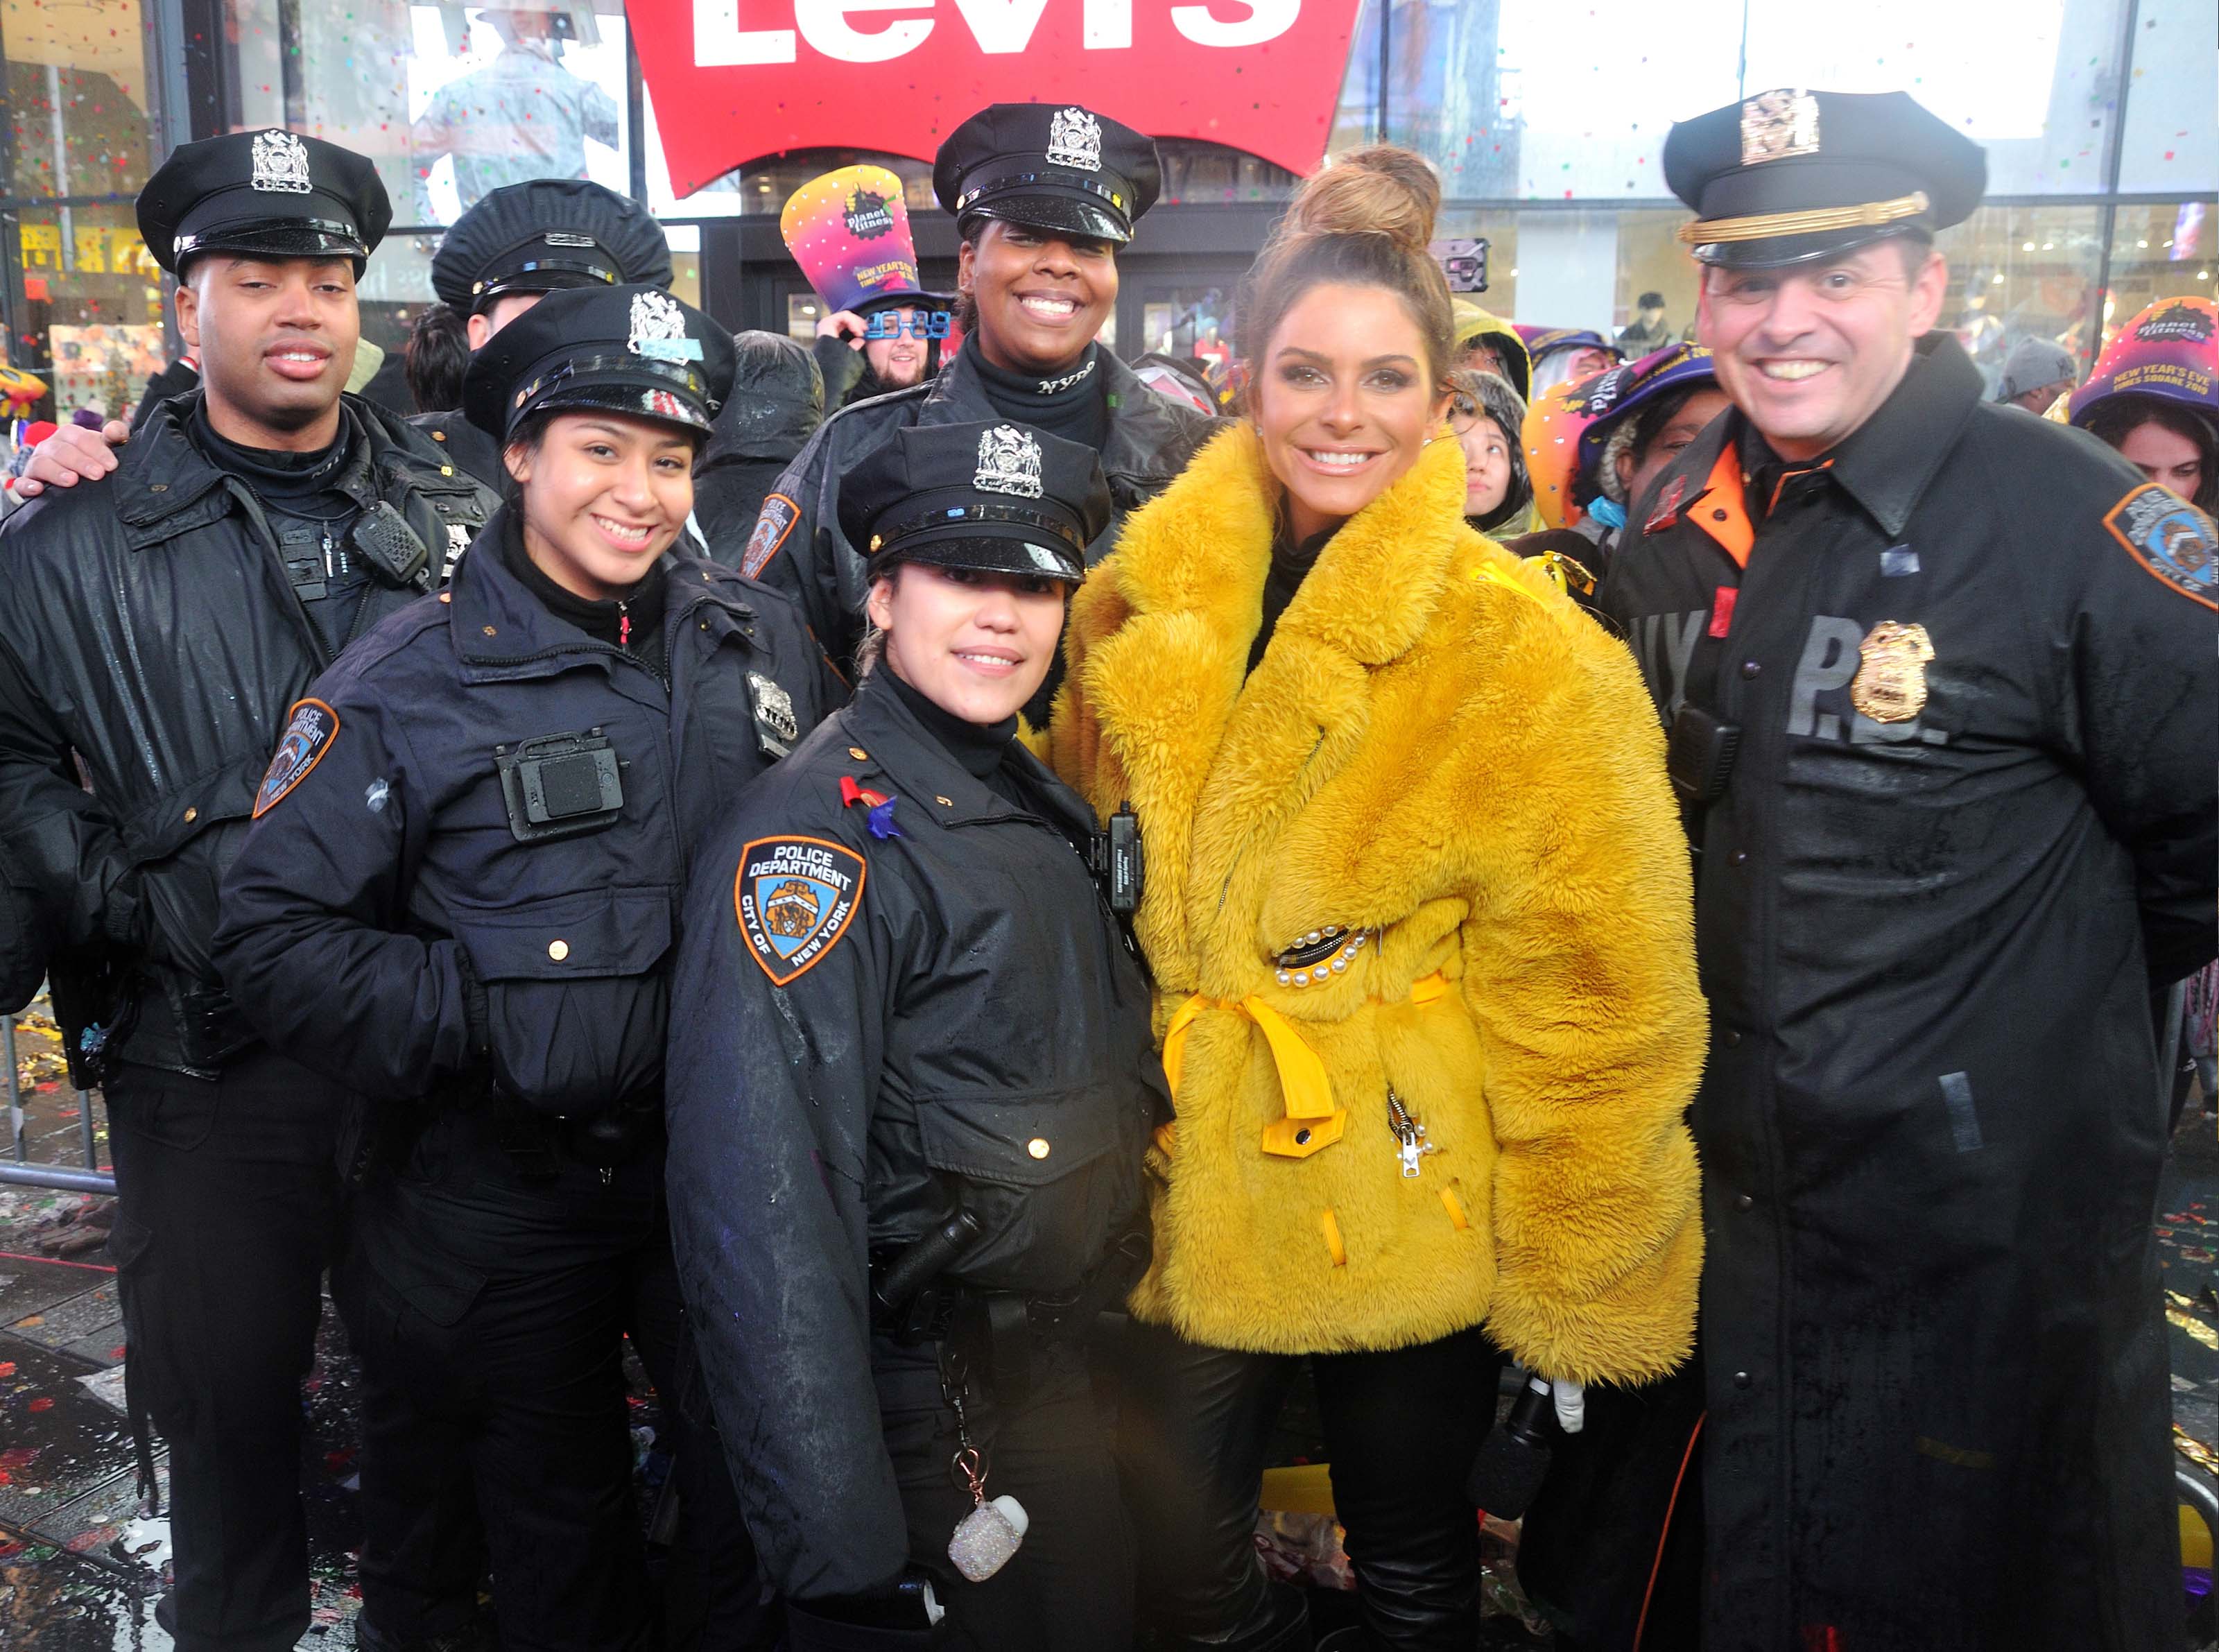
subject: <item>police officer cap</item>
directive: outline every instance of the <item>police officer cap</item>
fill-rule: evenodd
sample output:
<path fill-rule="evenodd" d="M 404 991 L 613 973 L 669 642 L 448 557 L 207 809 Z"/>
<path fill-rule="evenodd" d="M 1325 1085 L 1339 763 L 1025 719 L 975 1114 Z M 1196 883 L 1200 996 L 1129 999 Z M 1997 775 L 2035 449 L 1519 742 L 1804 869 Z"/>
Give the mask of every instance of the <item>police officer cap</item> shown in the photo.
<path fill-rule="evenodd" d="M 537 179 L 495 189 L 461 215 L 446 232 L 431 264 L 431 281 L 440 300 L 463 314 L 482 312 L 504 294 L 550 292 L 574 287 L 631 283 L 668 288 L 673 277 L 668 241 L 643 205 L 583 179 Z"/>
<path fill-rule="evenodd" d="M 1980 146 L 1902 92 L 1866 95 L 1776 89 L 1672 127 L 1662 158 L 1668 186 L 1698 214 L 1679 234 L 1700 262 L 1729 267 L 1767 269 L 1831 257 L 1890 236 L 1930 233 L 1966 220 L 1979 204 L 1986 183 L 1986 154 Z"/>
<path fill-rule="evenodd" d="M 597 408 L 706 432 L 732 387 L 736 353 L 730 333 L 709 318 L 656 287 L 631 285 L 571 289 L 552 294 L 496 332 L 471 358 L 464 384 L 463 411 L 471 423 L 501 441 L 535 413 Z"/>
<path fill-rule="evenodd" d="M 1080 582 L 1085 574 L 1085 547 L 1108 526 L 1112 504 L 1095 450 L 1022 425 L 991 421 L 954 425 L 904 426 L 860 462 L 843 481 L 839 512 L 842 529 L 851 543 L 866 548 L 873 572 L 903 561 Z"/>
<path fill-rule="evenodd" d="M 1113 120 L 1074 105 L 999 103 L 969 117 L 942 143 L 935 159 L 934 186 L 936 199 L 959 222 L 981 216 L 1120 245 L 1131 240 L 1134 223 L 1153 205 L 1160 191 L 1160 163 L 1153 140 Z"/>
<path fill-rule="evenodd" d="M 364 261 L 383 237 L 393 216 L 387 191 L 370 160 L 338 145 L 280 128 L 221 135 L 177 146 L 147 182 L 136 201 L 140 237 L 160 265 L 175 275 L 191 256 L 218 251 L 267 258 L 344 258 Z"/>

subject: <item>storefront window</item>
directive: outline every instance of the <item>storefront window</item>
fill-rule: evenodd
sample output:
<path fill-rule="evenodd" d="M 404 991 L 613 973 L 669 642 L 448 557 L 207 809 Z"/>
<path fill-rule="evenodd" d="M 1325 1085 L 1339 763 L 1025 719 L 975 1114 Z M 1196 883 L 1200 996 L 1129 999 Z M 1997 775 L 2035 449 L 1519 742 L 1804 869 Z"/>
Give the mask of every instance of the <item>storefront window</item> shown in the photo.
<path fill-rule="evenodd" d="M 1688 215 L 1680 209 L 1578 210 L 1464 209 L 1452 205 L 1443 213 L 1440 233 L 1445 237 L 1484 237 L 1489 242 L 1489 288 L 1471 299 L 1490 311 L 1539 326 L 1592 328 L 1613 338 L 1633 320 L 1641 295 L 1655 293 L 1665 298 L 1663 325 L 1678 333 L 1693 326 L 1697 270 L 1675 233 Z"/>
<path fill-rule="evenodd" d="M 749 216 L 777 218 L 789 196 L 808 181 L 844 165 L 864 164 L 883 166 L 903 179 L 904 203 L 912 214 L 935 209 L 929 162 L 865 150 L 836 149 L 799 150 L 757 160 L 724 175 L 690 196 L 676 196 L 672 191 L 651 92 L 646 96 L 645 134 L 650 205 L 657 214 L 692 218 Z"/>
<path fill-rule="evenodd" d="M 1746 53 L 1749 90 L 1790 84 L 1856 93 L 1903 90 L 1987 148 L 1989 195 L 2098 193 L 2105 187 L 2104 163 L 2123 76 L 2117 52 L 2124 0 L 1976 0 L 1971 3 L 1939 4 L 1934 0 L 1864 0 L 1854 26 L 1799 0 L 1751 0 Z M 2211 67 L 2208 55 L 2202 65 L 2203 123 L 2211 124 Z"/>
<path fill-rule="evenodd" d="M 2215 245 L 2215 208 L 2209 201 L 2177 203 L 2122 205 L 2117 212 L 2111 251 L 2110 289 L 2106 301 L 2103 331 L 2106 343 L 2113 332 L 2157 299 L 2177 296 L 2211 297 L 2219 278 L 2219 245 Z"/>
<path fill-rule="evenodd" d="M 1533 0 L 1361 0 L 1326 151 L 1339 154 L 1384 136 L 1417 149 L 1440 171 L 1446 202 L 1439 234 L 1490 242 L 1489 308 L 1534 323 L 1618 332 L 1650 294 L 1663 300 L 1663 331 L 1679 337 L 1693 325 L 1697 282 L 1660 169 L 1671 122 L 1773 85 L 1907 90 L 1987 148 L 1990 197 L 2105 197 L 2113 153 L 2120 166 L 2114 205 L 1988 208 L 1942 239 L 1954 272 L 1947 323 L 1991 374 L 2017 337 L 2049 335 L 2085 354 L 2106 318 L 2094 314 L 2109 221 L 2111 320 L 2166 292 L 2211 289 L 2219 143 L 2210 70 L 2219 32 L 2212 0 L 1873 0 L 1851 23 L 1787 0 L 1583 0 L 1575 16 Z M 187 28 L 214 16 L 224 102 L 190 111 L 194 134 L 275 124 L 318 134 L 371 156 L 386 180 L 396 224 L 363 283 L 366 337 L 396 351 L 426 303 L 437 231 L 493 187 L 531 177 L 587 177 L 624 191 L 640 143 L 650 205 L 668 225 L 680 293 L 702 294 L 701 220 L 774 220 L 794 188 L 836 165 L 870 161 L 896 171 L 913 214 L 935 212 L 929 161 L 858 150 L 814 149 L 758 158 L 683 198 L 672 194 L 652 96 L 629 119 L 626 19 L 614 0 L 524 0 L 488 6 L 390 0 L 187 0 Z M 158 65 L 145 0 L 0 0 L 9 119 L 0 126 L 0 290 L 12 357 L 85 401 L 160 359 L 159 326 L 160 282 L 134 237 L 128 205 L 165 140 L 146 78 Z M 1126 317 L 1131 347 L 1209 355 L 1231 336 L 1243 252 L 1216 235 L 1197 252 L 1168 222 L 1134 249 Z M 1215 143 L 1163 140 L 1164 208 L 1283 202 L 1299 181 L 1282 168 Z M 816 319 L 785 305 L 792 270 L 748 270 L 749 305 L 759 279 L 779 283 L 755 313 L 808 335 Z"/>
<path fill-rule="evenodd" d="M 368 155 L 376 163 L 393 201 L 396 224 L 447 224 L 494 188 L 536 177 L 588 177 L 620 191 L 629 187 L 624 17 L 586 4 L 525 10 L 399 4 L 394 0 L 351 0 L 345 5 L 301 0 L 295 56 L 303 128 Z M 234 0 L 243 9 L 261 0 Z"/>
<path fill-rule="evenodd" d="M 27 209 L 16 215 L 12 252 L 22 285 L 11 361 L 46 380 L 52 394 L 43 413 L 63 419 L 81 407 L 128 417 L 150 376 L 165 363 L 160 274 L 136 231 L 134 207 L 127 203 Z"/>
<path fill-rule="evenodd" d="M 1191 140 L 1167 139 L 1158 141 L 1162 172 L 1161 205 L 1205 204 L 1231 202 L 1279 202 L 1290 199 L 1300 181 L 1295 175 L 1277 165 L 1223 146 Z"/>
<path fill-rule="evenodd" d="M 1238 301 L 1238 291 L 1211 286 L 1152 290 L 1142 307 L 1144 340 L 1138 353 L 1154 352 L 1197 359 L 1209 367 L 1223 369 L 1231 354 Z"/>
<path fill-rule="evenodd" d="M 1668 194 L 1660 173 L 1660 146 L 1672 121 L 1737 96 L 1734 67 L 1744 11 L 1743 0 L 1683 0 L 1663 16 L 1651 0 L 1588 0 L 1573 30 L 1560 8 L 1507 0 L 1396 0 L 1388 13 L 1387 136 L 1420 152 L 1439 168 L 1450 199 L 1501 198 L 1660 197 Z M 1368 34 L 1352 59 L 1342 125 L 1349 126 L 1354 92 L 1377 85 L 1378 35 L 1367 5 Z"/>
<path fill-rule="evenodd" d="M 146 25 L 139 0 L 10 0 L 0 8 L 0 54 L 6 61 L 9 112 L 5 135 L 7 193 L 22 199 L 134 193 L 148 174 L 152 109 L 146 78 Z"/>
<path fill-rule="evenodd" d="M 1986 207 L 1937 238 L 1937 246 L 1949 261 L 1950 280 L 1941 325 L 1952 329 L 1994 392 L 2011 348 L 2024 337 L 2047 338 L 2074 353 L 2084 373 L 2092 359 L 2090 313 L 2100 262 L 2101 208 L 2077 207 Z"/>
<path fill-rule="evenodd" d="M 2215 118 L 2213 62 L 2219 51 L 2219 9 L 2208 0 L 2139 0 L 2118 186 L 2125 193 L 2219 191 L 2219 118 Z"/>

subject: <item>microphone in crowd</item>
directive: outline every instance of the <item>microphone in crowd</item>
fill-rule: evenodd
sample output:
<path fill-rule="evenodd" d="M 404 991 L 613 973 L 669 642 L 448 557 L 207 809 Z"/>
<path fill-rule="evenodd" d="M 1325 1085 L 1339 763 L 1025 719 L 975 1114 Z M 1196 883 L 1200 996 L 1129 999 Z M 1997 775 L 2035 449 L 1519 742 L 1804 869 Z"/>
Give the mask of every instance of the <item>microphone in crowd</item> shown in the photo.
<path fill-rule="evenodd" d="M 1482 1510 L 1503 1520 L 1522 1518 L 1546 1477 L 1551 1461 L 1554 1431 L 1552 1390 L 1549 1381 L 1537 1376 L 1530 1377 L 1502 1423 L 1489 1435 L 1478 1451 L 1467 1480 L 1467 1496 Z"/>

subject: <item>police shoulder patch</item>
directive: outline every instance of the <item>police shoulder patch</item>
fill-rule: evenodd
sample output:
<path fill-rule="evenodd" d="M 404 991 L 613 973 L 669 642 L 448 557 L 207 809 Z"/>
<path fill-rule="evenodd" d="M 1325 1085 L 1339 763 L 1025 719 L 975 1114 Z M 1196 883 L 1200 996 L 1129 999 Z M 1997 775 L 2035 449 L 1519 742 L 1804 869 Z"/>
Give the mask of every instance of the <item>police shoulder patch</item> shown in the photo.
<path fill-rule="evenodd" d="M 757 838 L 743 846 L 735 889 L 736 910 L 741 933 L 752 956 L 774 985 L 785 986 L 817 964 L 842 938 L 859 909 L 867 869 L 863 857 L 842 845 L 807 835 Z"/>
<path fill-rule="evenodd" d="M 742 557 L 741 572 L 751 580 L 758 577 L 791 531 L 799 515 L 798 505 L 784 494 L 774 493 L 767 497 Z"/>
<path fill-rule="evenodd" d="M 2148 573 L 2191 599 L 2219 612 L 2219 550 L 2211 519 L 2165 488 L 2151 482 L 2129 492 L 2104 519 L 2106 528 Z"/>
<path fill-rule="evenodd" d="M 262 780 L 252 813 L 258 820 L 303 780 L 329 748 L 339 729 L 339 717 L 330 705 L 314 699 L 303 699 L 290 709 L 288 725 Z"/>

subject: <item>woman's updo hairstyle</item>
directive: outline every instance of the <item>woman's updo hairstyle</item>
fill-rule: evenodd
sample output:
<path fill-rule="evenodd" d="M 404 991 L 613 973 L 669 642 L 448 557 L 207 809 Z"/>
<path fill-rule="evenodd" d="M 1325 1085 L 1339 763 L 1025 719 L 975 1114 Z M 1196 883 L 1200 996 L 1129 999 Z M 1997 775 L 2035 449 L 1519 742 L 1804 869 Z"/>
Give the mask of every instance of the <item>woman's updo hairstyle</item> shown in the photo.
<path fill-rule="evenodd" d="M 1451 369 L 1453 326 L 1451 298 L 1445 275 L 1429 251 L 1441 197 L 1439 182 L 1424 160 L 1406 148 L 1382 144 L 1340 156 L 1303 183 L 1251 270 L 1240 326 L 1241 353 L 1250 370 L 1251 396 L 1261 374 L 1264 357 L 1288 311 L 1311 289 L 1321 284 L 1371 285 L 1386 289 L 1400 297 L 1423 338 L 1427 364 L 1435 387 L 1445 385 Z"/>

